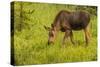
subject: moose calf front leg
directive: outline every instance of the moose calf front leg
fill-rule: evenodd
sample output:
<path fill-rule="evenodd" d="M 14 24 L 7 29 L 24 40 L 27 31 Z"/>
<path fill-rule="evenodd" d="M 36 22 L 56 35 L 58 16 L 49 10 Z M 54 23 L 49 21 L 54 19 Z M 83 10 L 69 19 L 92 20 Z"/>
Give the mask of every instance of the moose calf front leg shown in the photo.
<path fill-rule="evenodd" d="M 62 44 L 65 46 L 66 37 L 67 39 L 69 35 L 70 37 L 70 32 L 72 31 L 68 30 L 65 32 L 65 33 Z"/>

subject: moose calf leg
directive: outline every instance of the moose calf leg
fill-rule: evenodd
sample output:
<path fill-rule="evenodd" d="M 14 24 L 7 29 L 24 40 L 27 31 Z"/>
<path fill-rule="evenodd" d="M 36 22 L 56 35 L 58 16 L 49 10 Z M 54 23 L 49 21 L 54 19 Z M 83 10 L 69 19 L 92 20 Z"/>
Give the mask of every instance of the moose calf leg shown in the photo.
<path fill-rule="evenodd" d="M 67 37 L 68 38 L 69 35 L 70 37 L 70 32 L 72 31 L 68 30 L 65 32 L 65 33 L 62 44 L 65 45 L 65 41 Z"/>
<path fill-rule="evenodd" d="M 85 30 L 84 28 L 85 35 L 86 45 L 88 45 L 90 37 L 90 34 L 88 28 L 86 28 Z"/>
<path fill-rule="evenodd" d="M 73 39 L 73 34 L 71 30 L 70 35 L 70 39 L 73 45 L 75 44 L 74 40 Z"/>

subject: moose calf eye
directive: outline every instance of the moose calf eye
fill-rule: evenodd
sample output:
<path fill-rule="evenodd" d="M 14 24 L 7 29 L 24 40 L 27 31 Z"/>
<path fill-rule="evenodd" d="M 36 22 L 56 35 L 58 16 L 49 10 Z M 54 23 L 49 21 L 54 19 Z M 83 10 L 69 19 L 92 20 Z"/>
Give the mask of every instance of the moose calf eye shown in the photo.
<path fill-rule="evenodd" d="M 54 36 L 51 32 L 49 35 L 53 37 Z"/>

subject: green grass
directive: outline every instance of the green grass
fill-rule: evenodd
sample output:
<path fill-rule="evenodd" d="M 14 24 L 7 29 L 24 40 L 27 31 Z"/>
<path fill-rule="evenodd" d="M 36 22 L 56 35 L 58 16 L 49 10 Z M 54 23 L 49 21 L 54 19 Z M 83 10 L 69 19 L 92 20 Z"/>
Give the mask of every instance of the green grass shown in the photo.
<path fill-rule="evenodd" d="M 48 46 L 47 44 L 48 36 L 48 31 L 45 30 L 43 26 L 44 25 L 51 26 L 49 25 L 53 22 L 55 15 L 56 17 L 57 12 L 58 12 L 63 9 L 67 9 L 66 10 L 69 8 L 63 7 L 65 8 L 61 8 L 59 5 L 57 9 L 56 10 L 55 5 L 50 5 L 46 4 L 42 6 L 38 4 L 39 5 L 33 4 L 24 8 L 28 9 L 26 8 L 31 9 L 30 6 L 35 6 L 32 8 L 36 10 L 35 11 L 33 14 L 29 15 L 31 17 L 31 21 L 24 21 L 27 22 L 29 25 L 30 29 L 24 29 L 20 32 L 15 32 L 14 39 L 14 48 L 15 52 L 14 54 L 15 60 L 15 64 L 18 65 L 35 64 L 42 64 L 55 63 L 72 62 L 77 62 L 92 61 L 96 61 L 97 59 L 97 18 L 96 16 L 92 16 L 90 21 L 92 25 L 90 30 L 92 35 L 91 40 L 88 46 L 86 48 L 85 45 L 84 32 L 82 31 L 73 31 L 74 35 L 74 38 L 77 43 L 74 45 L 69 41 L 71 40 L 66 41 L 65 47 L 61 47 L 63 46 L 62 43 L 61 45 L 64 34 L 65 33 L 59 32 L 57 35 L 57 37 L 55 43 Z M 17 18 L 15 18 L 15 22 L 17 23 Z M 44 10 L 43 8 L 45 7 L 45 11 L 42 10 Z M 69 9 L 70 11 L 71 9 L 71 8 Z M 42 8 L 37 8 L 40 7 Z M 35 9 L 36 8 L 38 9 Z M 16 31 L 16 28 L 15 29 Z"/>

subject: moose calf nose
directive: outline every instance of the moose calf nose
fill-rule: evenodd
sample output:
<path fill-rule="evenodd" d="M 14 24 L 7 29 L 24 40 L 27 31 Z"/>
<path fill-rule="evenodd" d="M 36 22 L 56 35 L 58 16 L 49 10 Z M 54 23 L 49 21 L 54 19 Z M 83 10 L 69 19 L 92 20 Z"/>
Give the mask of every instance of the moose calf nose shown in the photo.
<path fill-rule="evenodd" d="M 48 42 L 48 45 L 53 44 L 53 42 Z"/>

